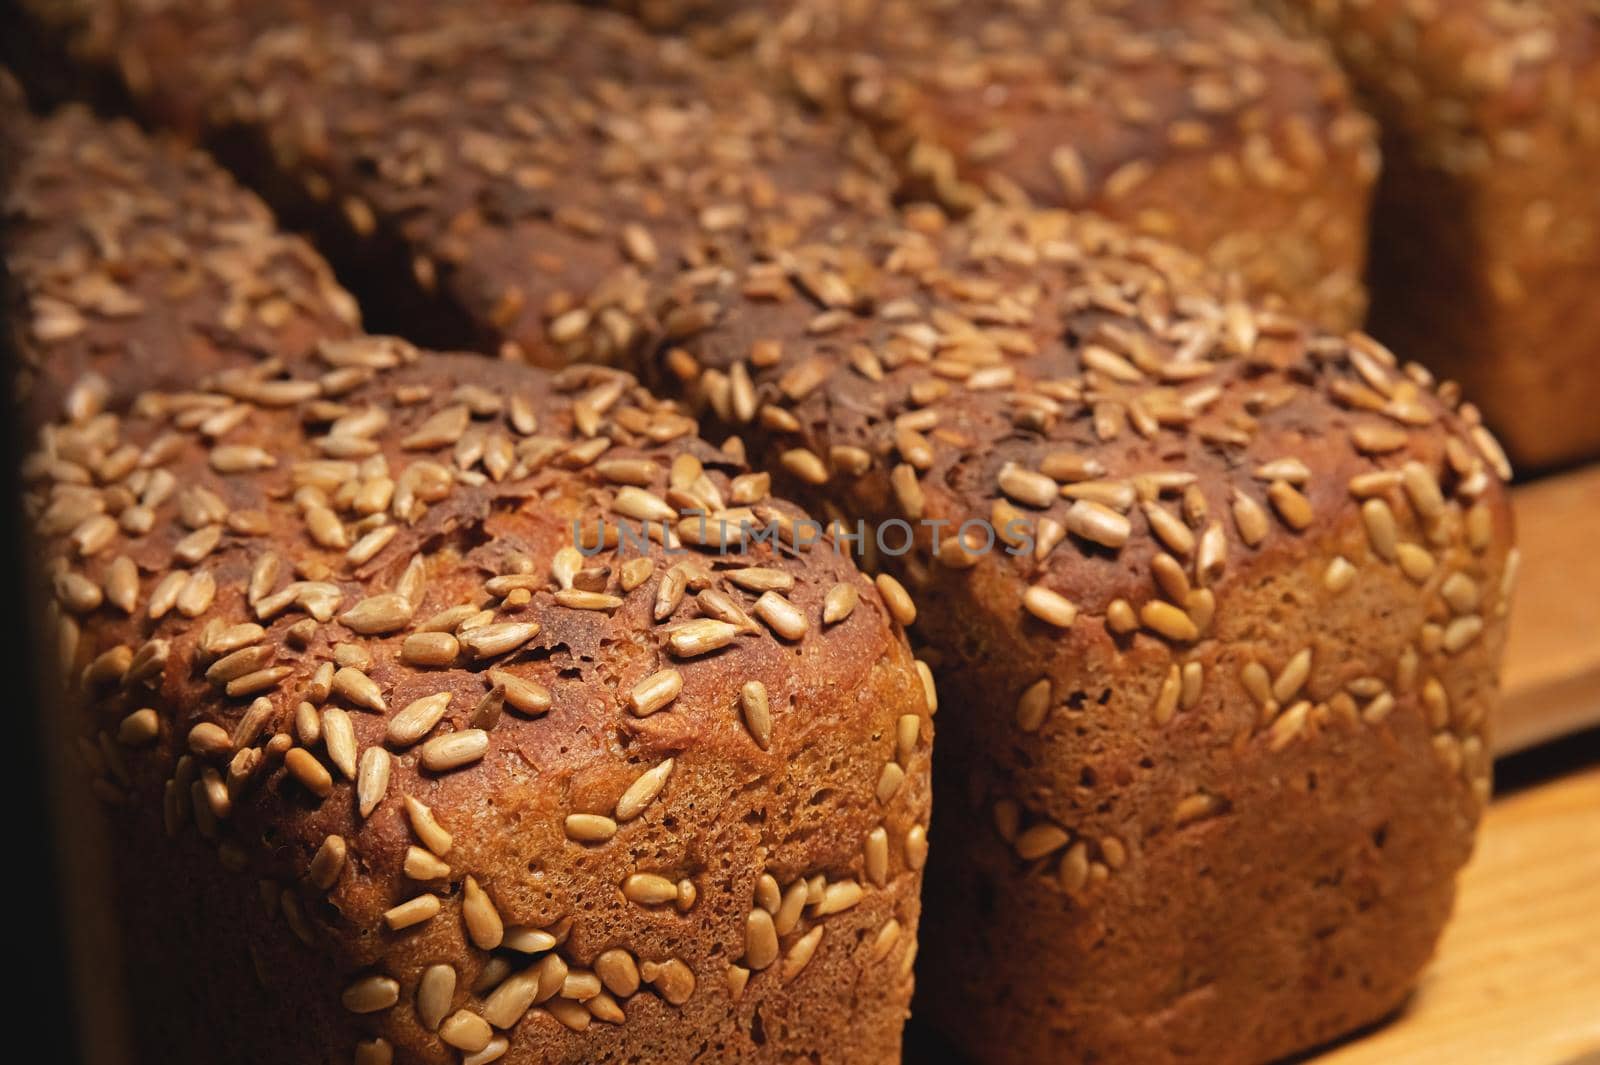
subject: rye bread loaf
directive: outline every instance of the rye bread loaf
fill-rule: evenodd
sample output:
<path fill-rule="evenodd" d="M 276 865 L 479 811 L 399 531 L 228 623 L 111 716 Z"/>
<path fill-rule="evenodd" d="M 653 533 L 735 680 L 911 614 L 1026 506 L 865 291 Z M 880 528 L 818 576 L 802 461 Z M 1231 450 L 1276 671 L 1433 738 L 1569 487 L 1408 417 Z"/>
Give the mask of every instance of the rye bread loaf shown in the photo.
<path fill-rule="evenodd" d="M 1379 164 L 1373 125 L 1356 107 L 1344 76 L 1322 45 L 1287 34 L 1247 0 L 1138 0 L 1108 4 L 1097 0 L 776 0 L 755 4 L 692 2 L 623 4 L 653 25 L 671 27 L 714 55 L 750 57 L 761 74 L 816 106 L 866 123 L 898 168 L 901 195 L 932 198 L 959 212 L 987 199 L 1094 210 L 1147 234 L 1161 236 L 1243 276 L 1250 288 L 1336 329 L 1359 325 L 1366 302 L 1362 284 L 1370 193 Z"/>
<path fill-rule="evenodd" d="M 898 576 L 918 604 L 912 636 L 929 649 L 944 704 L 923 963 L 919 1010 L 976 1061 L 1266 1062 L 1376 1020 L 1402 1000 L 1438 938 L 1490 784 L 1489 725 L 1513 572 L 1503 456 L 1471 405 L 1366 337 L 1326 335 L 1284 316 L 1217 299 L 1205 273 L 1187 256 L 1091 217 L 984 210 L 957 227 L 916 211 L 903 229 L 789 249 L 788 270 L 828 281 L 839 302 L 746 297 L 751 275 L 686 278 L 675 301 L 712 323 L 663 351 L 660 366 L 801 496 L 845 523 L 866 519 L 869 561 Z"/>
<path fill-rule="evenodd" d="M 332 335 L 280 359 L 194 366 L 184 388 L 140 390 L 120 412 L 66 375 L 92 372 L 65 358 L 40 362 L 41 379 L 77 400 L 40 430 L 23 470 L 39 570 L 50 586 L 45 629 L 59 653 L 63 711 L 85 770 L 76 783 L 102 800 L 111 830 L 109 895 L 124 934 L 136 1062 L 570 1063 L 689 1060 L 894 1060 L 908 1007 L 928 812 L 932 688 L 881 597 L 842 553 L 798 546 L 801 512 L 768 496 L 768 478 L 694 436 L 695 422 L 617 370 L 577 366 L 558 375 L 470 356 L 425 355 L 392 338 Z M 680 509 L 708 510 L 780 530 L 778 537 L 715 553 Z M 174 172 L 139 202 L 169 218 L 199 196 Z M 144 318 L 112 316 L 97 329 L 135 365 Z M 203 333 L 197 305 L 174 304 Z"/>
<path fill-rule="evenodd" d="M 1593 370 L 1600 347 L 1600 187 L 1600 10 L 1583 0 L 1520 4 L 1489 0 L 1444 0 L 1434 3 L 1320 1 L 1275 5 L 1331 43 L 1383 124 L 1386 165 L 1378 196 L 1373 267 L 1373 331 L 1388 343 L 1465 384 L 1518 463 L 1541 468 L 1600 455 L 1600 375 Z"/>
<path fill-rule="evenodd" d="M 481 359 L 426 357 L 341 395 L 261 408 L 242 374 L 216 392 L 142 395 L 138 417 L 95 416 L 49 433 L 35 463 L 34 506 L 50 536 L 47 554 L 72 690 L 87 703 L 82 760 L 117 824 L 116 887 L 140 978 L 131 982 L 135 1028 L 151 1061 L 359 1061 L 538 1061 L 783 1060 L 824 1049 L 844 1062 L 893 1058 L 907 1008 L 927 810 L 928 715 L 923 683 L 870 585 L 832 551 L 796 561 L 769 550 L 711 560 L 584 558 L 571 548 L 572 523 L 666 496 L 670 468 L 685 492 L 751 493 L 759 478 L 730 481 L 727 457 L 686 439 L 650 444 L 649 433 L 686 432 L 684 418 L 639 405 L 627 381 L 585 370 L 556 383 Z M 85 514 L 120 490 L 150 494 L 175 481 L 151 534 L 84 543 Z M 222 440 L 175 428 L 195 404 L 246 405 L 250 416 Z M 388 416 L 365 460 L 329 460 L 319 442 Z M 136 483 L 86 487 L 69 474 L 134 454 Z M 357 340 L 326 349 L 341 367 L 393 357 L 393 345 Z M 383 495 L 417 518 L 388 525 L 359 519 Z M 857 605 L 826 628 L 821 616 L 828 595 Z"/>
<path fill-rule="evenodd" d="M 12 369 L 11 389 L 30 427 L 57 417 L 63 404 L 123 407 L 143 388 L 183 388 L 205 374 L 270 358 L 297 361 L 320 341 L 355 335 L 359 327 L 359 309 L 306 242 L 278 231 L 266 207 L 202 154 L 169 139 L 151 139 L 126 121 L 104 122 L 77 106 L 36 121 L 14 111 L 0 124 L 14 131 L 1 241 L 11 281 L 10 314 L 20 363 Z"/>
<path fill-rule="evenodd" d="M 824 199 L 761 254 L 745 255 L 753 231 L 738 213 L 697 214 L 695 226 L 721 234 L 721 258 L 664 264 L 671 298 L 644 313 L 670 338 L 659 356 L 813 500 L 877 520 L 935 500 L 932 513 L 994 515 L 992 457 L 1014 452 L 1046 471 L 1033 445 L 1118 460 L 1081 495 L 1115 514 L 1058 503 L 1035 540 L 1052 544 L 1035 575 L 1009 556 L 939 567 L 881 558 L 926 595 L 921 625 L 966 713 L 945 793 L 955 800 L 942 904 L 940 1020 L 981 1055 L 1084 1052 L 1260 1059 L 1372 1018 L 1401 994 L 1436 935 L 1487 779 L 1480 731 L 1499 638 L 1506 530 L 1497 487 L 1481 467 L 1502 461 L 1469 407 L 1426 399 L 1424 383 L 1361 338 L 1347 345 L 1217 294 L 1190 260 L 1109 226 L 1052 215 L 990 214 L 945 237 L 936 216 L 914 211 L 905 230 Z M 1301 570 L 1349 593 L 1357 565 L 1379 577 L 1356 590 L 1416 637 L 1416 664 L 1394 644 L 1370 648 L 1354 597 L 1319 614 L 1320 601 L 1261 603 L 1258 590 Z M 1421 529 L 1407 510 L 1403 454 L 1436 469 L 1459 515 Z M 1183 539 L 1142 503 L 1162 503 L 1190 525 L 1191 555 L 1159 563 L 1146 527 Z M 1355 535 L 1385 536 L 1385 512 L 1398 522 L 1393 564 Z M 1344 495 L 1351 462 L 1376 478 L 1360 482 L 1387 510 Z M 1221 575 L 1197 567 L 1202 542 L 1214 561 L 1218 535 L 1232 548 Z M 1423 535 L 1468 536 L 1484 553 L 1452 554 Z M 1193 492 L 1162 477 L 1192 465 L 1205 482 Z M 1130 543 L 1115 551 L 1084 537 L 1116 534 L 1124 518 Z M 1216 625 L 1193 642 L 1173 612 Z M 996 691 L 1018 731 L 993 732 Z M 909 621 L 915 607 L 886 581 L 892 611 Z M 1326 850 L 1308 851 L 1299 824 L 1321 828 Z M 1287 442 L 1304 446 L 1307 474 L 1282 458 Z M 1355 422 L 1376 458 L 1349 456 Z M 1053 575 L 1066 604 L 1042 591 L 1024 591 Z M 1301 700 L 1296 664 L 1315 642 Z M 1223 871 L 1176 895 L 1197 869 Z M 1113 676 L 1122 686 L 1095 687 L 1083 670 Z M 1397 579 L 1435 566 L 1437 584 Z M 1267 708 L 1250 697 L 1269 668 Z M 1347 672 L 1336 656 L 1348 649 L 1364 672 Z M 1077 650 L 1099 633 L 1098 658 Z M 1308 1009 L 1304 986 L 1326 992 Z M 1042 626 L 1069 617 L 1065 636 Z"/>
<path fill-rule="evenodd" d="M 779 247 L 795 204 L 847 201 L 853 215 L 878 216 L 888 198 L 932 197 L 959 211 L 986 197 L 1094 209 L 1204 254 L 1250 287 L 1340 328 L 1360 321 L 1368 191 L 1377 166 L 1370 123 L 1351 106 L 1345 82 L 1318 45 L 1292 39 L 1238 0 L 1150 0 L 1111 12 L 1094 5 L 923 5 L 891 0 L 787 0 L 730 13 L 717 7 L 656 20 L 689 28 L 702 49 L 733 53 L 709 64 L 675 37 L 652 37 L 628 18 L 559 4 L 469 3 L 316 6 L 293 0 L 187 9 L 149 0 L 95 0 L 74 35 L 85 61 L 115 67 L 148 115 L 245 152 L 235 160 L 291 219 L 323 231 L 356 277 L 393 276 L 371 302 L 420 310 L 390 325 L 426 339 L 505 348 L 537 362 L 626 358 L 650 323 L 639 320 L 640 292 L 659 262 L 714 261 L 722 230 L 763 226 Z M 739 46 L 706 42 L 746 24 Z M 456 334 L 425 331 L 443 315 Z"/>
<path fill-rule="evenodd" d="M 337 5 L 305 17 L 288 1 L 274 6 L 277 25 L 263 30 L 264 13 L 234 18 L 228 5 L 206 18 L 156 5 L 98 5 L 116 16 L 87 52 L 119 57 L 131 87 L 158 119 L 207 134 L 262 186 L 288 220 L 318 230 L 352 278 L 362 278 L 370 319 L 427 338 L 442 317 L 454 323 L 455 341 L 546 366 L 582 360 L 626 363 L 659 332 L 646 313 L 658 283 L 685 265 L 711 268 L 728 257 L 728 242 L 753 242 L 772 254 L 820 217 L 883 214 L 891 194 L 887 168 L 863 131 L 841 128 L 706 62 L 681 43 L 654 37 L 622 15 L 558 4 L 508 10 L 460 3 L 386 6 Z M 183 45 L 191 31 L 205 35 L 203 49 Z"/>

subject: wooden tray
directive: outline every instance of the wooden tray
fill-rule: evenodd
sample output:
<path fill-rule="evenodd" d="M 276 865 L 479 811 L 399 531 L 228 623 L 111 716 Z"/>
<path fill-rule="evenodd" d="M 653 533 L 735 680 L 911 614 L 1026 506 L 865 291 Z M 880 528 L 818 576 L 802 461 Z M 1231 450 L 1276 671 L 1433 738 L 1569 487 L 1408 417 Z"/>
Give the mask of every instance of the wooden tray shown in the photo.
<path fill-rule="evenodd" d="M 1513 608 L 1503 686 L 1504 697 L 1495 737 L 1496 754 L 1511 753 L 1600 722 L 1600 463 L 1588 468 L 1519 486 L 1513 494 L 1518 540 L 1523 557 Z"/>
<path fill-rule="evenodd" d="M 1460 1062 L 1475 1065 L 1576 1065 L 1600 1061 L 1600 829 L 1600 764 L 1493 802 L 1486 817 L 1474 857 L 1462 877 L 1456 911 L 1435 959 L 1402 1014 L 1371 1032 L 1308 1060 L 1304 1065 L 1431 1065 Z"/>

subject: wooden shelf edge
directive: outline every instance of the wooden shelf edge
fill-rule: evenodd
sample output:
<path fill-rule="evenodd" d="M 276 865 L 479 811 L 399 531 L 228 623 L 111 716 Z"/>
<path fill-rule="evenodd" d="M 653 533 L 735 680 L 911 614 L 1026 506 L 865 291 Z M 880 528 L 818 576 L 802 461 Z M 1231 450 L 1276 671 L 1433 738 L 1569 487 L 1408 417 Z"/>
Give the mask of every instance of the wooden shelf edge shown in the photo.
<path fill-rule="evenodd" d="M 1595 885 L 1600 883 L 1600 765 L 1590 767 L 1493 802 L 1485 818 L 1476 853 L 1461 877 L 1455 915 L 1415 994 L 1395 1019 L 1310 1060 L 1306 1065 L 1432 1065 L 1439 1062 L 1470 1062 L 1474 1065 L 1573 1065 L 1600 1061 L 1600 908 L 1595 905 Z"/>
<path fill-rule="evenodd" d="M 1522 565 L 1512 610 L 1499 716 L 1496 720 L 1494 747 L 1500 756 L 1600 723 L 1600 463 L 1518 487 L 1512 493 Z"/>

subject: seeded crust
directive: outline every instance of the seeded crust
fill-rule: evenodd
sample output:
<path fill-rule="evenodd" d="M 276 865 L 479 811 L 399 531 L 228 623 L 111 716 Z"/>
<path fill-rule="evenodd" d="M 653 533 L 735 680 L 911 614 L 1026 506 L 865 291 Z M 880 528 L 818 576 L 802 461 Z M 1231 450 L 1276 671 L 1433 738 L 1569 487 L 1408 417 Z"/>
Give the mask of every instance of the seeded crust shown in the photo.
<path fill-rule="evenodd" d="M 1091 209 L 1201 254 L 1217 267 L 1238 272 L 1251 288 L 1335 328 L 1348 328 L 1361 321 L 1367 215 L 1379 158 L 1372 124 L 1355 106 L 1345 78 L 1320 44 L 1294 39 L 1242 0 L 1165 0 L 968 3 L 955 0 L 777 0 L 757 5 L 706 3 L 625 4 L 653 24 L 677 27 L 713 55 L 752 53 L 763 71 L 823 110 L 844 112 L 867 124 L 899 169 L 901 196 L 930 198 L 960 212 L 985 199 Z"/>
<path fill-rule="evenodd" d="M 102 122 L 80 107 L 70 107 L 42 120 L 11 117 L 18 153 L 5 198 L 4 256 L 11 280 L 19 363 L 12 388 L 30 426 L 42 425 L 60 412 L 64 403 L 122 406 L 143 388 L 184 387 L 203 374 L 268 358 L 302 361 L 318 340 L 355 335 L 360 312 L 321 259 L 303 240 L 279 233 L 266 207 L 204 156 L 171 140 L 149 138 L 127 122 Z"/>
<path fill-rule="evenodd" d="M 1526 5 L 1493 0 L 1449 0 L 1423 8 L 1402 2 L 1287 4 L 1296 21 L 1329 40 L 1383 124 L 1388 164 L 1379 194 L 1372 329 L 1381 337 L 1467 385 L 1519 464 L 1545 466 L 1600 455 L 1600 381 L 1593 372 L 1600 318 L 1593 294 L 1600 277 L 1600 199 L 1594 184 L 1600 164 L 1600 10 L 1582 0 Z"/>
<path fill-rule="evenodd" d="M 308 18 L 320 11 L 336 17 L 347 17 L 369 6 L 359 0 L 318 2 L 314 0 L 277 0 L 254 4 L 223 0 L 187 3 L 176 0 L 18 0 L 17 36 L 30 35 L 28 45 L 36 51 L 49 50 L 51 59 L 77 67 L 78 81 L 64 88 L 72 96 L 106 100 L 111 106 L 126 109 L 132 96 L 151 123 L 195 139 L 202 130 L 208 98 L 203 87 L 195 82 L 197 57 L 235 54 L 252 38 L 278 25 Z M 69 76 L 17 63 L 30 88 Z M 159 55 L 160 65 L 149 62 Z"/>
<path fill-rule="evenodd" d="M 560 5 L 397 5 L 394 9 L 335 4 L 315 11 L 284 1 L 197 13 L 157 3 L 106 3 L 80 52 L 116 66 L 145 111 L 163 123 L 209 135 L 293 222 L 319 230 L 349 277 L 387 278 L 367 302 L 417 311 L 387 325 L 436 342 L 463 342 L 552 366 L 577 358 L 626 364 L 655 330 L 641 312 L 666 270 L 723 261 L 729 237 L 778 249 L 825 210 L 846 226 L 883 215 L 888 197 L 932 197 L 963 211 L 985 196 L 1094 208 L 1204 253 L 1248 284 L 1342 327 L 1360 319 L 1366 204 L 1377 161 L 1369 123 L 1350 106 L 1344 83 L 1318 46 L 1293 41 L 1231 0 L 1144 5 L 1125 11 L 967 13 L 967 8 L 821 3 L 762 5 L 690 27 L 754 38 L 738 48 L 694 36 L 703 48 L 755 59 L 706 63 L 676 38 L 651 37 L 629 19 Z M 681 25 L 688 14 L 641 11 L 651 22 Z M 474 71 L 471 94 L 457 91 L 462 70 Z M 428 333 L 447 317 L 456 331 Z M 1021 130 L 1007 146 L 997 129 Z"/>
<path fill-rule="evenodd" d="M 946 705 L 925 964 L 940 978 L 924 982 L 918 1009 L 977 1061 L 1268 1061 L 1376 1019 L 1400 1001 L 1433 948 L 1489 789 L 1488 726 L 1515 562 L 1502 482 L 1510 471 L 1473 407 L 1358 333 L 1341 339 L 1216 295 L 1193 259 L 1089 217 L 982 210 L 962 227 L 913 211 L 905 228 L 847 248 L 795 248 L 796 267 L 851 279 L 838 310 L 801 300 L 743 300 L 737 275 L 681 292 L 716 324 L 662 353 L 662 369 L 785 477 L 785 487 L 847 518 L 948 520 L 937 556 L 925 526 L 908 555 L 875 554 L 919 602 L 913 637 L 928 648 Z M 1030 531 L 1020 558 L 955 535 L 968 518 Z"/>
<path fill-rule="evenodd" d="M 800 513 L 765 496 L 764 479 L 692 436 L 693 422 L 614 371 L 579 367 L 559 377 L 468 356 L 419 356 L 398 342 L 375 338 L 323 344 L 314 371 L 290 379 L 234 370 L 199 392 L 143 394 L 128 418 L 93 412 L 48 428 L 26 468 L 72 691 L 87 703 L 83 762 L 117 825 L 119 888 L 138 969 L 133 1008 L 149 1060 L 479 1062 L 481 1014 L 495 1016 L 500 1061 L 787 1060 L 810 1053 L 860 1063 L 895 1058 L 908 1003 L 928 800 L 929 690 L 873 588 L 842 555 L 817 547 L 793 557 L 765 543 L 742 555 L 649 552 L 650 566 L 576 552 L 573 534 L 644 496 L 669 509 L 720 498 L 781 522 Z M 147 535 L 85 536 L 117 489 L 144 500 L 157 519 Z M 538 965 L 554 997 L 510 1007 L 484 996 L 508 964 Z M 748 915 L 798 883 L 796 907 L 763 959 L 745 942 Z M 444 1027 L 419 1012 L 419 983 L 434 964 L 455 970 Z M 218 440 L 197 431 L 193 411 L 243 409 L 245 417 Z M 640 682 L 673 669 L 682 692 L 640 706 Z M 788 611 L 769 616 L 738 580 L 766 580 Z M 437 724 L 401 728 L 435 692 L 450 697 Z M 771 725 L 739 709 L 751 682 L 763 684 Z M 407 901 L 429 917 L 401 932 L 385 929 Z M 823 600 L 853 593 L 853 609 L 824 626 Z M 435 659 L 414 641 L 418 634 L 452 646 Z M 615 838 L 579 843 L 594 825 Z M 803 631 L 774 632 L 792 613 Z"/>
<path fill-rule="evenodd" d="M 222 13 L 196 29 L 159 7 L 128 6 L 112 34 L 122 68 L 153 72 L 128 76 L 131 88 L 161 120 L 203 129 L 228 152 L 245 145 L 245 166 L 269 186 L 269 197 L 296 223 L 307 221 L 355 267 L 346 276 L 392 273 L 396 258 L 405 267 L 376 298 L 378 315 L 412 301 L 425 309 L 412 322 L 441 310 L 459 319 L 459 341 L 537 364 L 560 365 L 577 359 L 626 364 L 659 330 L 645 315 L 665 278 L 723 260 L 726 242 L 777 250 L 820 217 L 886 213 L 890 189 L 888 169 L 863 132 L 820 120 L 729 72 L 717 71 L 680 43 L 652 36 L 623 16 L 555 4 L 515 12 L 452 3 L 297 17 L 291 2 L 272 31 Z M 178 45 L 192 30 L 208 43 L 202 50 Z"/>

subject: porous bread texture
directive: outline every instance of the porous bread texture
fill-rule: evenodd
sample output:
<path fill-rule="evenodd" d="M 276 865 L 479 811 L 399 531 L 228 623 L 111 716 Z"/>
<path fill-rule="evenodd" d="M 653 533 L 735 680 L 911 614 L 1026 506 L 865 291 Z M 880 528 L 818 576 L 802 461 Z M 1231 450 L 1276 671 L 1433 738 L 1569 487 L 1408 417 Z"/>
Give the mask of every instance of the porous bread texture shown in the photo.
<path fill-rule="evenodd" d="M 821 243 L 793 250 L 789 268 L 836 297 L 825 309 L 801 298 L 748 300 L 749 277 L 722 276 L 678 293 L 710 323 L 662 353 L 662 369 L 784 476 L 790 490 L 846 521 L 914 523 L 915 549 L 867 555 L 902 578 L 920 606 L 912 633 L 932 659 L 946 705 L 935 866 L 928 890 L 927 980 L 920 1010 L 976 1060 L 1267 1061 L 1379 1018 L 1404 996 L 1438 938 L 1490 784 L 1486 737 L 1516 564 L 1504 491 L 1505 458 L 1469 403 L 1362 335 L 1333 336 L 1243 302 L 1223 300 L 1194 259 L 1088 216 L 983 210 L 961 226 L 913 211 L 906 226 L 844 248 Z M 929 522 L 945 521 L 936 551 Z"/>
<path fill-rule="evenodd" d="M 1545 467 L 1600 455 L 1600 377 L 1591 370 L 1600 345 L 1600 309 L 1592 296 L 1600 275 L 1600 198 L 1594 176 L 1600 164 L 1600 11 L 1580 0 L 1521 5 L 1494 0 L 1448 0 L 1432 5 L 1321 0 L 1313 3 L 1272 5 L 1290 21 L 1328 40 L 1383 125 L 1386 165 L 1376 204 L 1372 330 L 1388 343 L 1466 386 L 1519 465 Z"/>
<path fill-rule="evenodd" d="M 125 121 L 103 121 L 77 105 L 36 120 L 14 114 L 6 125 L 24 122 L 4 199 L 4 252 L 18 355 L 11 389 L 30 429 L 58 416 L 64 403 L 125 405 L 140 389 L 185 387 L 204 374 L 270 357 L 297 361 L 323 339 L 353 336 L 359 328 L 359 309 L 306 241 L 278 231 L 268 209 L 205 156 L 172 140 L 150 138 Z M 95 396 L 71 396 L 74 385 L 94 390 Z"/>
<path fill-rule="evenodd" d="M 694 423 L 617 371 L 581 366 L 558 376 L 469 356 L 419 355 L 396 340 L 325 341 L 301 366 L 227 370 L 185 392 L 142 392 L 126 417 L 89 407 L 45 428 L 25 468 L 29 507 L 55 597 L 51 613 L 86 776 L 113 821 L 114 893 L 127 914 L 133 1018 L 144 1060 L 425 1062 L 782 1061 L 811 1053 L 861 1063 L 895 1057 L 908 1006 L 928 808 L 932 692 L 871 584 L 833 550 L 781 551 L 771 541 L 728 555 L 614 547 L 585 558 L 573 541 L 601 546 L 600 519 L 694 506 L 792 523 L 800 512 L 767 496 L 765 478 L 694 437 Z M 854 609 L 824 625 L 823 601 L 851 588 Z M 641 681 L 678 679 L 667 699 L 644 699 Z M 770 723 L 743 708 L 758 683 Z"/>

